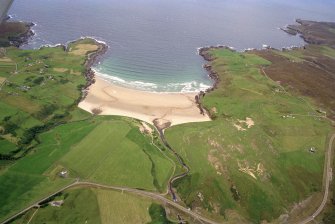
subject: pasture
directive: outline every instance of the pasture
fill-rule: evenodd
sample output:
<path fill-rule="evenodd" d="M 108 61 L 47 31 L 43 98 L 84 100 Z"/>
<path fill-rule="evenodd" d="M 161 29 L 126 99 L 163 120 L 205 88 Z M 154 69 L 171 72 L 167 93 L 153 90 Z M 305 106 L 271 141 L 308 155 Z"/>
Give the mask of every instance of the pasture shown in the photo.
<path fill-rule="evenodd" d="M 101 124 L 97 125 L 95 129 L 81 141 L 73 147 L 71 151 L 60 160 L 60 164 L 66 167 L 79 177 L 96 182 L 119 186 L 124 186 L 142 188 L 150 190 L 165 190 L 166 182 L 172 174 L 172 164 L 150 144 L 150 139 L 145 137 L 139 130 L 139 127 L 129 122 L 122 120 L 116 120 L 106 119 Z"/>
<path fill-rule="evenodd" d="M 185 203 L 192 208 L 200 208 L 213 217 L 224 217 L 230 220 L 226 209 L 234 209 L 251 221 L 257 223 L 263 220 L 271 221 L 279 216 L 295 202 L 300 201 L 316 192 L 321 191 L 323 172 L 324 152 L 326 145 L 327 136 L 331 129 L 328 121 L 308 115 L 315 111 L 311 106 L 294 94 L 283 91 L 280 85 L 261 74 L 260 66 L 270 66 L 270 62 L 254 54 L 233 52 L 227 49 L 211 49 L 210 54 L 215 58 L 211 63 L 213 70 L 219 74 L 220 82 L 217 89 L 206 94 L 202 100 L 204 105 L 214 118 L 212 122 L 188 124 L 172 127 L 166 131 L 167 140 L 180 154 L 192 170 L 189 176 L 175 183 L 175 187 Z M 314 146 L 318 152 L 312 153 L 308 150 Z"/>
<path fill-rule="evenodd" d="M 34 224 L 43 223 L 48 223 L 52 224 L 61 223 L 71 223 L 75 224 L 84 223 L 92 223 L 97 224 L 102 223 L 100 218 L 99 205 L 95 193 L 90 189 L 75 189 L 66 191 L 60 196 L 55 198 L 54 200 L 64 200 L 64 204 L 60 207 L 53 207 L 49 205 L 46 207 L 38 209 L 32 219 L 30 223 Z M 30 214 L 31 216 L 34 214 Z"/>
<path fill-rule="evenodd" d="M 53 198 L 54 201 L 63 201 L 63 203 L 60 207 L 56 207 L 46 204 L 38 209 L 33 209 L 12 223 L 19 224 L 27 223 L 30 219 L 30 223 L 71 223 L 75 224 L 84 223 L 104 224 L 117 223 L 122 223 L 126 224 L 131 223 L 164 223 L 168 224 L 173 223 L 168 220 L 164 208 L 150 199 L 136 195 L 110 190 L 83 188 L 73 188 L 65 191 L 61 194 Z"/>
<path fill-rule="evenodd" d="M 8 156 L 14 157 L 25 150 L 34 139 L 37 130 L 41 132 L 60 122 L 65 122 L 72 119 L 75 114 L 70 113 L 76 109 L 74 107 L 82 95 L 81 90 L 86 83 L 85 75 L 77 75 L 82 74 L 86 71 L 85 62 L 87 59 L 87 54 L 97 52 L 101 46 L 91 39 L 84 39 L 70 44 L 80 51 L 83 42 L 86 43 L 85 50 L 89 45 L 91 50 L 80 56 L 71 54 L 66 50 L 64 46 L 52 47 L 43 47 L 37 50 L 24 50 L 12 47 L 6 48 L 0 56 L 0 126 L 0 135 L 10 135 L 16 138 L 16 146 L 9 150 L 3 152 Z"/>
<path fill-rule="evenodd" d="M 136 187 L 154 191 L 165 191 L 167 182 L 173 171 L 173 165 L 159 151 L 150 144 L 151 139 L 139 132 L 138 121 L 123 118 L 107 116 L 102 116 L 80 121 L 76 121 L 56 127 L 49 131 L 39 135 L 40 143 L 27 155 L 12 165 L 0 175 L 1 187 L 0 216 L 4 218 L 16 212 L 37 200 L 65 186 L 79 178 L 101 183 L 119 186 Z M 66 178 L 61 178 L 58 173 L 66 169 L 70 175 Z M 132 141 L 136 139 L 143 139 L 137 143 Z"/>

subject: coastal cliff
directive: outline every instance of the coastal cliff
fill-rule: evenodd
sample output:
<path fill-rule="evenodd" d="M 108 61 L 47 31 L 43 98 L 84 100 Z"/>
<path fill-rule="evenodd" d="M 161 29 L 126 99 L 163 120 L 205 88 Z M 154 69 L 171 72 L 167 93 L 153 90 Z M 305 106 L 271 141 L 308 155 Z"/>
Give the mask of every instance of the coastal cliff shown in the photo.
<path fill-rule="evenodd" d="M 6 21 L 0 24 L 0 47 L 5 47 L 12 46 L 19 47 L 24 44 L 28 42 L 28 41 L 34 34 L 34 33 L 31 28 L 35 25 L 34 23 L 30 23 L 13 21 Z"/>

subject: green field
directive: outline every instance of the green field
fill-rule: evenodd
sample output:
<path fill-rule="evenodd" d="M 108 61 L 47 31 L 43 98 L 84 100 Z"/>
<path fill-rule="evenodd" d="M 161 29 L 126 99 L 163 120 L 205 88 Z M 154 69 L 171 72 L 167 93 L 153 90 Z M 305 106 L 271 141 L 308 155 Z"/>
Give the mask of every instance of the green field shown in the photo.
<path fill-rule="evenodd" d="M 173 168 L 172 164 L 155 148 L 150 143 L 150 139 L 142 134 L 137 126 L 125 121 L 119 120 L 114 121 L 106 118 L 104 122 L 96 126 L 94 130 L 73 147 L 71 151 L 61 159 L 59 163 L 73 172 L 78 177 L 96 182 L 114 185 L 115 186 L 124 186 L 136 188 L 141 188 L 151 190 L 165 190 L 167 181 L 172 174 Z"/>
<path fill-rule="evenodd" d="M 99 205 L 97 199 L 97 197 L 93 191 L 89 189 L 77 189 L 65 191 L 61 196 L 56 197 L 54 200 L 64 200 L 64 204 L 60 207 L 53 207 L 49 205 L 33 210 L 14 222 L 15 224 L 26 223 L 30 220 L 31 224 L 36 223 L 34 224 L 47 223 L 53 224 L 60 223 L 71 223 L 75 224 L 84 223 L 88 223 L 97 224 L 102 223 L 100 218 Z"/>
<path fill-rule="evenodd" d="M 12 159 L 20 157 L 23 152 L 38 141 L 35 137 L 37 134 L 47 130 L 58 124 L 73 120 L 77 113 L 71 113 L 77 110 L 76 105 L 80 99 L 82 87 L 86 84 L 86 80 L 83 74 L 86 70 L 84 64 L 87 58 L 86 54 L 92 52 L 85 49 L 81 49 L 82 55 L 76 55 L 65 49 L 64 45 L 58 47 L 44 47 L 38 50 L 23 50 L 12 47 L 8 47 L 0 56 L 0 136 L 3 141 L 8 141 L 16 145 L 1 151 L 0 154 Z M 99 46 L 94 40 L 86 39 L 72 43 L 71 48 L 76 49 L 81 46 L 92 46 L 98 50 Z"/>
<path fill-rule="evenodd" d="M 294 202 L 300 201 L 317 191 L 321 191 L 325 147 L 327 136 L 331 129 L 328 122 L 314 117 L 304 116 L 313 111 L 306 103 L 294 95 L 281 91 L 279 85 L 261 74 L 259 67 L 271 64 L 262 58 L 250 53 L 239 53 L 224 49 L 213 49 L 209 52 L 215 60 L 211 62 L 213 70 L 219 74 L 220 82 L 218 88 L 207 94 L 203 99 L 203 104 L 215 120 L 211 122 L 182 125 L 170 128 L 166 132 L 167 140 L 180 154 L 191 169 L 191 175 L 178 181 L 175 185 L 184 202 L 192 208 L 199 207 L 208 212 L 214 217 L 224 216 L 229 220 L 225 209 L 236 209 L 243 216 L 256 223 L 265 220 L 270 221 L 282 214 Z M 310 147 L 315 147 L 318 151 L 314 154 L 309 152 Z"/>
<path fill-rule="evenodd" d="M 30 220 L 30 224 L 49 223 L 69 223 L 76 224 L 85 223 L 100 224 L 98 223 L 107 224 L 113 223 L 134 224 L 142 223 L 155 224 L 172 224 L 173 222 L 169 221 L 163 207 L 150 199 L 130 194 L 108 190 L 80 188 L 67 190 L 57 197 L 53 198 L 53 200 L 58 201 L 63 200 L 64 204 L 60 207 L 54 207 L 47 204 L 38 209 L 33 209 L 14 221 L 13 224 L 21 224 L 26 223 Z"/>
<path fill-rule="evenodd" d="M 9 214 L 21 209 L 49 193 L 53 192 L 74 181 L 74 177 L 102 183 L 118 186 L 136 187 L 154 191 L 165 191 L 166 187 L 167 181 L 172 174 L 172 164 L 155 148 L 150 143 L 149 138 L 140 133 L 139 129 L 135 122 L 128 119 L 122 119 L 115 117 L 97 117 L 87 120 L 74 122 L 59 126 L 46 133 L 41 134 L 39 137 L 41 143 L 28 155 L 21 159 L 10 167 L 0 176 L 1 186 L 0 216 L 5 217 Z M 69 178 L 64 179 L 59 177 L 58 173 L 63 170 L 69 171 Z M 137 144 L 133 142 L 134 138 L 139 138 Z"/>
<path fill-rule="evenodd" d="M 102 222 L 103 224 L 116 223 L 148 223 L 151 219 L 148 211 L 152 201 L 149 199 L 135 196 L 130 194 L 117 192 L 113 191 L 103 190 L 95 190 L 98 200 Z"/>

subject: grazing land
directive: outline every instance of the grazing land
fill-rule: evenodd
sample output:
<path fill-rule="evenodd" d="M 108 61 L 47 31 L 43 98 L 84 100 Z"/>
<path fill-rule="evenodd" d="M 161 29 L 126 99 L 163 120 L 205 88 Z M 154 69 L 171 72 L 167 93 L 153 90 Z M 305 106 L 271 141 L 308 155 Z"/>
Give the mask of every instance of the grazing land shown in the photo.
<path fill-rule="evenodd" d="M 173 224 L 167 217 L 165 210 L 161 205 L 154 202 L 153 200 L 137 196 L 127 193 L 118 192 L 109 190 L 82 188 L 74 188 L 76 189 L 67 190 L 60 194 L 52 198 L 49 202 L 44 204 L 38 209 L 33 209 L 11 223 L 19 224 L 28 223 L 32 224 L 45 223 L 74 223 L 72 224 L 87 223 L 105 224 L 114 223 L 153 223 L 160 223 Z M 51 205 L 50 202 L 59 202 L 63 204 L 59 206 Z"/>
<path fill-rule="evenodd" d="M 224 216 L 229 221 L 231 208 L 249 220 L 257 223 L 263 220 L 272 221 L 291 210 L 294 203 L 301 201 L 310 196 L 317 198 L 317 192 L 322 191 L 324 156 L 329 134 L 333 130 L 327 117 L 333 118 L 333 88 L 335 83 L 332 68 L 335 63 L 333 47 L 326 45 L 308 45 L 304 48 L 282 51 L 272 49 L 258 51 L 236 52 L 224 47 L 204 48 L 201 53 L 209 62 L 206 69 L 217 78 L 216 88 L 202 96 L 201 102 L 214 120 L 213 122 L 180 125 L 166 130 L 167 141 L 178 151 L 192 171 L 187 177 L 176 181 L 175 186 L 182 200 L 191 208 L 214 217 Z M 285 220 L 290 220 L 289 213 Z"/>
<path fill-rule="evenodd" d="M 34 212 L 29 213 L 14 222 L 18 224 L 21 223 L 26 223 L 30 220 L 30 224 L 47 223 L 102 223 L 101 221 L 98 202 L 97 197 L 93 191 L 89 189 L 74 189 L 76 190 L 66 191 L 58 197 L 53 198 L 54 201 L 65 201 L 60 207 L 52 206 L 47 203 L 39 208 L 33 210 Z"/>
<path fill-rule="evenodd" d="M 103 224 L 114 223 L 146 223 L 150 222 L 149 208 L 152 202 L 150 199 L 143 198 L 134 196 L 126 193 L 114 192 L 116 191 L 100 190 L 96 189 L 95 192 L 97 196 L 99 204 L 101 218 Z"/>
<path fill-rule="evenodd" d="M 103 46 L 90 39 L 76 41 L 70 45 L 71 49 L 67 49 L 63 46 L 53 47 L 43 47 L 38 50 L 22 50 L 14 47 L 2 48 L 2 56 L 0 56 L 0 69 L 2 65 L 6 69 L 1 69 L 0 76 L 3 81 L 0 87 L 0 103 L 1 107 L 0 118 L 0 137 L 2 141 L 7 141 L 16 145 L 12 150 L 7 150 L 6 153 L 1 153 L 1 157 L 11 160 L 19 158 L 38 142 L 36 135 L 53 127 L 75 118 L 77 109 L 76 106 L 82 94 L 81 89 L 85 86 L 87 81 L 84 75 L 88 69 L 84 64 L 88 56 L 73 56 L 70 50 L 74 49 L 83 42 L 91 44 L 98 47 L 97 52 L 85 52 L 88 53 L 97 53 L 102 50 Z M 53 69 L 61 66 L 68 69 L 68 72 L 58 72 Z M 69 71 L 81 73 L 83 75 L 74 75 Z"/>
<path fill-rule="evenodd" d="M 60 164 L 73 172 L 76 176 L 96 182 L 118 186 L 125 186 L 135 188 L 139 188 L 151 190 L 166 190 L 166 184 L 173 171 L 171 162 L 164 157 L 155 147 L 149 143 L 151 139 L 147 138 L 140 132 L 139 127 L 128 122 L 107 118 L 101 124 L 97 125 L 93 131 L 72 148 L 70 152 L 60 160 Z M 79 160 L 77 155 L 81 155 Z"/>
<path fill-rule="evenodd" d="M 61 125 L 39 136 L 40 144 L 27 155 L 6 169 L 0 177 L 1 181 L 1 217 L 5 217 L 10 214 L 21 209 L 39 199 L 71 183 L 77 178 L 118 186 L 127 186 L 155 191 L 165 191 L 168 180 L 173 173 L 172 163 L 150 144 L 150 139 L 144 136 L 136 125 L 140 122 L 125 119 L 106 117 L 97 117 Z M 59 174 L 63 171 L 67 171 L 68 176 L 64 178 Z M 139 141 L 134 143 L 134 138 Z"/>

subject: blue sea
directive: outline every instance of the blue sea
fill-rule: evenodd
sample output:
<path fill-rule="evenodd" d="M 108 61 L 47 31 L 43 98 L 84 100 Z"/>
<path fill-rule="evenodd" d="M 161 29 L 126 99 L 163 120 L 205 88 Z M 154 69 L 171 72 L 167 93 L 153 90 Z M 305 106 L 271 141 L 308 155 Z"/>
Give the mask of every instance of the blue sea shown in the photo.
<path fill-rule="evenodd" d="M 150 91 L 165 92 L 189 92 L 202 90 L 208 88 L 212 83 L 202 65 L 204 61 L 197 53 L 197 48 L 210 45 L 227 45 L 241 51 L 247 48 L 261 48 L 263 44 L 278 48 L 304 44 L 299 36 L 291 36 L 278 29 L 288 24 L 294 24 L 297 18 L 322 21 L 335 21 L 335 1 L 323 0 L 317 1 L 311 0 L 184 0 L 41 0 L 15 0 L 10 12 L 15 20 L 31 21 L 38 24 L 33 28 L 36 34 L 24 48 L 37 48 L 42 45 L 64 43 L 85 36 L 90 36 L 107 43 L 110 47 L 108 51 L 94 68 L 97 74 L 117 84 Z"/>

